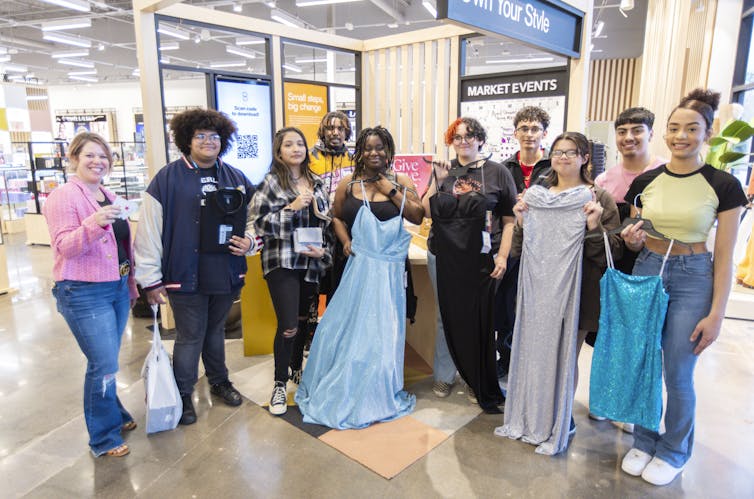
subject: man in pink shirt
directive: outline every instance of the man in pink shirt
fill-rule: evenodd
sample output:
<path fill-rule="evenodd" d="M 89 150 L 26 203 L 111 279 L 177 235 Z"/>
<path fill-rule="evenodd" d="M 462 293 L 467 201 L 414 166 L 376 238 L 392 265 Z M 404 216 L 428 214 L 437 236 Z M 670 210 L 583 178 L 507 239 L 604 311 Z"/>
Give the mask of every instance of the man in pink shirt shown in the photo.
<path fill-rule="evenodd" d="M 620 113 L 615 122 L 616 146 L 622 157 L 621 161 L 601 174 L 595 179 L 595 183 L 610 193 L 618 205 L 622 220 L 627 216 L 633 200 L 625 200 L 624 197 L 633 180 L 641 173 L 667 163 L 665 159 L 652 156 L 649 150 L 649 143 L 653 136 L 654 113 L 642 107 L 632 107 Z"/>

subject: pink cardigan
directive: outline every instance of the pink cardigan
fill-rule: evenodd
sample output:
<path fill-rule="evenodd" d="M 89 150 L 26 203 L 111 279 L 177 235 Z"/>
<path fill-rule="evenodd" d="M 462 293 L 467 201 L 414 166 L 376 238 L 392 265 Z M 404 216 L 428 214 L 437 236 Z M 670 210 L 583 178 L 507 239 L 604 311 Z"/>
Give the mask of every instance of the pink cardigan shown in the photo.
<path fill-rule="evenodd" d="M 91 282 L 104 282 L 120 280 L 117 245 L 112 226 L 102 227 L 95 222 L 94 214 L 100 207 L 90 189 L 78 177 L 71 177 L 68 183 L 54 190 L 47 199 L 43 208 L 43 213 L 47 221 L 54 256 L 53 277 L 55 281 L 72 280 Z M 133 249 L 129 235 L 128 257 L 131 262 L 131 270 L 128 278 L 129 294 L 132 299 L 138 295 L 134 278 Z M 115 195 L 103 187 L 99 187 L 110 201 L 114 201 Z"/>

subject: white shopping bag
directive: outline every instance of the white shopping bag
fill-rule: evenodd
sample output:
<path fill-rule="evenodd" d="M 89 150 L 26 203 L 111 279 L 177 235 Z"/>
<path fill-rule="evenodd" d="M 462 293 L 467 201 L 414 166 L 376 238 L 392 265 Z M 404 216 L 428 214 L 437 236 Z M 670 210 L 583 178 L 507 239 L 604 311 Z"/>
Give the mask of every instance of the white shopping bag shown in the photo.
<path fill-rule="evenodd" d="M 157 318 L 157 305 L 152 305 L 154 321 L 153 344 L 151 349 L 146 358 L 142 371 L 142 375 L 145 384 L 146 400 L 146 434 L 175 429 L 181 417 L 183 408 L 179 391 L 174 376 L 169 355 L 162 345 Z"/>

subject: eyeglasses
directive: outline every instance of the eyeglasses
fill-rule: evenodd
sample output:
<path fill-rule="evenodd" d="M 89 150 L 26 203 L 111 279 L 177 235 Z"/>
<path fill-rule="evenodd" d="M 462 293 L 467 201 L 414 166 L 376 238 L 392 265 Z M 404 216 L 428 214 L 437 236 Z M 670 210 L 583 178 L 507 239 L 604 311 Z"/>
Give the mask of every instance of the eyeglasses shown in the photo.
<path fill-rule="evenodd" d="M 524 134 L 530 134 L 528 133 L 535 134 L 535 135 L 543 131 L 543 128 L 535 126 L 530 127 L 528 126 L 521 126 L 516 129 L 517 132 Z"/>
<path fill-rule="evenodd" d="M 476 140 L 476 136 L 470 135 L 463 136 L 459 135 L 455 135 L 452 139 L 454 143 L 460 144 L 464 141 L 469 144 Z"/>
<path fill-rule="evenodd" d="M 194 138 L 192 139 L 202 142 L 208 141 L 213 142 L 220 142 L 221 138 L 219 134 L 210 134 L 198 133 L 192 137 Z"/>
<path fill-rule="evenodd" d="M 571 159 L 576 158 L 579 154 L 578 150 L 571 149 L 569 150 L 552 150 L 550 154 L 551 158 L 559 158 L 565 155 L 567 158 Z"/>

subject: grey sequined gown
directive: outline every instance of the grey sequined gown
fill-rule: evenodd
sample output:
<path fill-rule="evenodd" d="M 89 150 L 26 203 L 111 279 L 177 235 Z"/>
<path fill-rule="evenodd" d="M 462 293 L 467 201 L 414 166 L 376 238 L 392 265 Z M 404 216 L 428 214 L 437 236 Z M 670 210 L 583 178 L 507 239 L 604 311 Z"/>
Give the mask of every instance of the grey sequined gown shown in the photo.
<path fill-rule="evenodd" d="M 518 298 L 512 348 L 507 399 L 503 426 L 495 430 L 496 434 L 538 445 L 535 452 L 552 456 L 567 448 L 573 398 L 583 247 L 586 223 L 583 205 L 592 199 L 592 192 L 586 187 L 572 188 L 556 194 L 541 186 L 533 186 L 525 192 L 524 199 L 529 208 L 524 217 L 523 240 L 518 288 Z"/>

